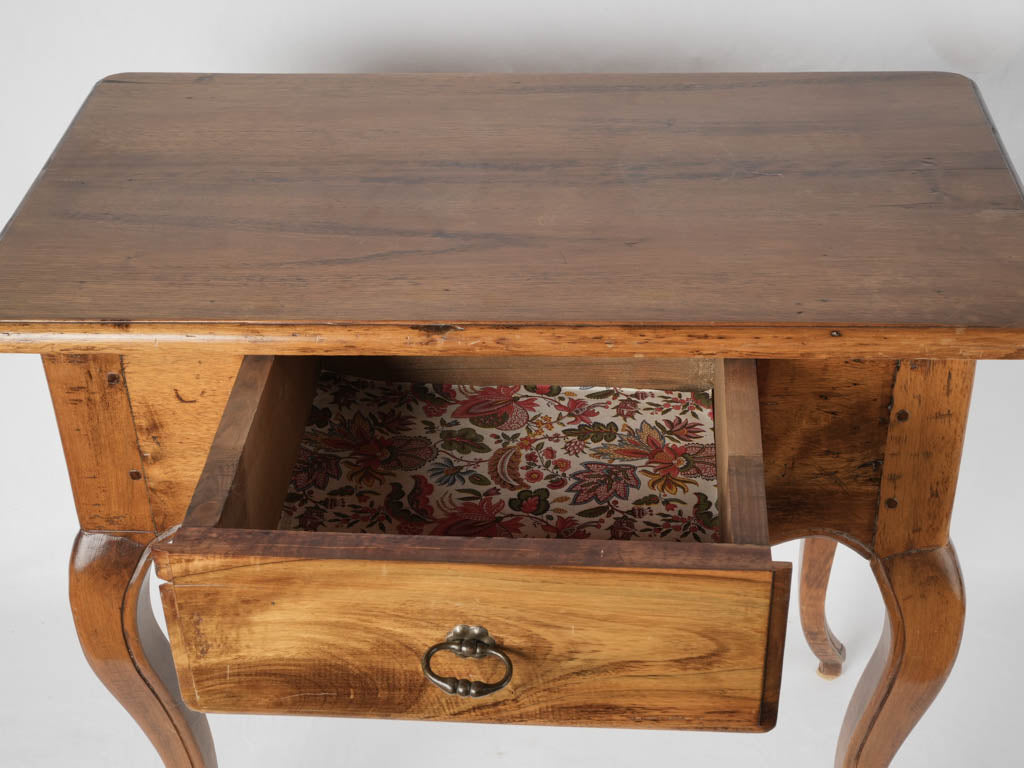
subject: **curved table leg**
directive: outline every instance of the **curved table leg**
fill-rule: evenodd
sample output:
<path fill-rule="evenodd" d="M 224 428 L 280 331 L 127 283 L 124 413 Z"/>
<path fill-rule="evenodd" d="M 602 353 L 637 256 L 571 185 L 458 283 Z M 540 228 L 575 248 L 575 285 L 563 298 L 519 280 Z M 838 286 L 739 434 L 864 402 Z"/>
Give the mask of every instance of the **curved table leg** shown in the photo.
<path fill-rule="evenodd" d="M 887 617 L 880 642 L 854 693 L 841 731 L 835 764 L 839 768 L 880 768 L 887 766 L 909 733 L 941 689 L 956 659 L 963 630 L 965 603 L 961 571 L 952 544 L 873 560 L 872 566 L 886 605 Z"/>
<path fill-rule="evenodd" d="M 825 613 L 825 599 L 837 541 L 824 537 L 810 537 L 802 540 L 799 597 L 800 617 L 804 635 L 808 644 L 819 660 L 818 674 L 827 680 L 840 676 L 846 655 L 845 647 L 835 636 L 828 625 Z"/>
<path fill-rule="evenodd" d="M 149 549 L 153 534 L 116 534 L 79 532 L 70 561 L 70 601 L 78 635 L 85 655 L 95 673 L 143 729 L 169 768 L 215 768 L 216 762 L 211 733 L 205 715 L 185 709 L 179 692 L 168 645 L 153 616 L 148 593 Z"/>

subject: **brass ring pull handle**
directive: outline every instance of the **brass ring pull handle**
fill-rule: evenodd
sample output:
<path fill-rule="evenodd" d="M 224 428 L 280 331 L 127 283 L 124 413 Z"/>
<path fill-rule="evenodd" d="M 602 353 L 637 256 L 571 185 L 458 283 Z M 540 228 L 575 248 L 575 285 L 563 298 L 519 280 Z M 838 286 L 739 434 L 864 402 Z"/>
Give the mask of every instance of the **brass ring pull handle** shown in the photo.
<path fill-rule="evenodd" d="M 485 628 L 479 626 L 457 625 L 446 637 L 444 642 L 436 644 L 428 649 L 422 659 L 423 671 L 428 680 L 448 694 L 470 697 L 479 697 L 491 694 L 505 687 L 512 677 L 513 667 L 511 659 L 501 650 Z M 480 659 L 486 656 L 496 657 L 504 663 L 506 671 L 502 679 L 498 682 L 488 683 L 452 677 L 440 677 L 431 668 L 431 661 L 434 655 L 441 651 L 449 651 L 460 657 Z"/>

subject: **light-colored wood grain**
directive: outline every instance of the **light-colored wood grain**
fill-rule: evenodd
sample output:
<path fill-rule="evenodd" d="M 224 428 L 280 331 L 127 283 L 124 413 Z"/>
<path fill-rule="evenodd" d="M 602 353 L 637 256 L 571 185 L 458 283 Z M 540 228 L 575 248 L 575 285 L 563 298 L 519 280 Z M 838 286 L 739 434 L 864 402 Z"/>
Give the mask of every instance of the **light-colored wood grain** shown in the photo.
<path fill-rule="evenodd" d="M 877 532 L 874 541 L 874 551 L 882 557 L 912 550 L 944 546 L 949 540 L 949 528 L 972 389 L 975 365 L 973 361 L 908 360 L 902 362 L 895 381 L 883 470 Z"/>
<path fill-rule="evenodd" d="M 905 739 L 943 687 L 957 657 L 964 625 L 965 607 L 964 584 L 955 551 L 949 544 L 938 548 L 871 560 L 872 567 L 886 606 L 886 618 L 881 639 L 858 684 L 846 714 L 838 744 L 835 763 L 836 768 L 876 768 L 889 765 Z"/>
<path fill-rule="evenodd" d="M 738 544 L 766 545 L 769 539 L 765 490 L 765 473 L 762 451 L 756 363 L 752 360 L 716 360 L 714 398 L 715 438 L 718 474 L 719 500 L 723 539 Z"/>
<path fill-rule="evenodd" d="M 152 531 L 156 529 L 149 502 L 144 473 L 144 465 L 139 450 L 120 358 L 116 355 L 47 355 L 42 358 L 61 437 L 81 528 L 87 530 L 130 531 Z"/>
<path fill-rule="evenodd" d="M 535 384 L 555 384 L 563 386 L 612 386 L 690 391 L 706 391 L 714 386 L 714 366 L 712 360 L 692 358 L 612 358 L 488 356 L 468 357 L 410 356 L 358 357 L 327 357 L 323 359 L 324 366 L 345 374 L 380 380 L 433 383 L 452 383 L 482 386 L 506 383 Z"/>
<path fill-rule="evenodd" d="M 152 613 L 148 589 L 149 544 L 153 534 L 116 535 L 81 532 L 76 539 L 69 568 L 69 592 L 71 608 L 83 653 L 97 676 L 145 732 L 168 768 L 216 768 L 217 763 L 211 733 L 205 716 L 185 708 L 178 686 L 170 651 Z"/>
<path fill-rule="evenodd" d="M 194 348 L 190 351 L 177 353 L 165 350 L 133 353 L 123 358 L 124 373 L 140 450 L 145 469 L 145 479 L 156 530 L 164 530 L 181 523 L 198 480 L 241 362 L 241 357 L 228 355 L 201 356 L 201 350 Z"/>
<path fill-rule="evenodd" d="M 561 323 L 479 324 L 384 325 L 342 324 L 325 326 L 242 323 L 44 323 L 0 322 L 0 352 L 56 354 L 127 353 L 154 349 L 192 354 L 200 346 L 202 356 L 255 354 L 322 355 L 513 355 L 586 356 L 619 358 L 637 356 L 780 359 L 902 359 L 926 354 L 949 359 L 1024 359 L 1024 333 L 1005 328 L 858 326 L 836 320 L 828 329 L 795 325 L 782 325 L 753 329 L 749 326 L 648 323 L 640 324 Z"/>
<path fill-rule="evenodd" d="M 266 561 L 177 578 L 163 588 L 174 609 L 167 619 L 177 624 L 178 663 L 189 706 L 212 712 L 255 712 L 604 726 L 762 730 L 765 661 L 773 582 L 772 571 L 700 572 L 335 560 Z M 420 668 L 421 655 L 458 622 L 485 625 L 513 660 L 515 671 L 509 687 L 489 697 L 471 700 L 446 695 L 426 681 Z M 472 661 L 445 660 L 441 673 L 484 679 L 501 671 Z"/>

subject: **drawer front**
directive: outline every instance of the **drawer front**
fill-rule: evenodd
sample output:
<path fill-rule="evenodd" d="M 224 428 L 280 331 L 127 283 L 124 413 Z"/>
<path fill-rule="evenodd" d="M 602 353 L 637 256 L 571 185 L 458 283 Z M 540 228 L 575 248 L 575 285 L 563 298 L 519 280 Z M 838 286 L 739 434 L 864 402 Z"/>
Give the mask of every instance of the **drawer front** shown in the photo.
<path fill-rule="evenodd" d="M 181 561 L 161 558 L 162 575 L 171 581 L 161 586 L 183 697 L 192 708 L 210 712 L 247 712 L 513 723 L 765 731 L 774 725 L 790 575 L 788 564 L 758 570 L 556 567 L 497 564 L 226 556 L 205 565 Z M 424 653 L 457 624 L 484 625 L 512 661 L 513 674 L 506 688 L 478 699 L 446 694 L 427 680 L 420 665 Z M 489 682 L 501 679 L 505 666 L 495 658 L 462 659 L 443 651 L 432 659 L 436 673 Z"/>

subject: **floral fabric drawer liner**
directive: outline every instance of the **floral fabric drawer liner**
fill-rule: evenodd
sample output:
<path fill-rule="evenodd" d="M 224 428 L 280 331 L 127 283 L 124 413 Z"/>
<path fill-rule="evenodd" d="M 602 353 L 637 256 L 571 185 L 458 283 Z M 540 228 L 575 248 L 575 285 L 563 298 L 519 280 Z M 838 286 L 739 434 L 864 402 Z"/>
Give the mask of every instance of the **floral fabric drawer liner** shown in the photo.
<path fill-rule="evenodd" d="M 320 377 L 309 421 L 300 447 L 279 529 L 475 536 L 715 541 L 719 539 L 713 415 L 711 393 L 630 389 L 621 387 L 419 384 L 373 381 L 325 371 Z"/>

